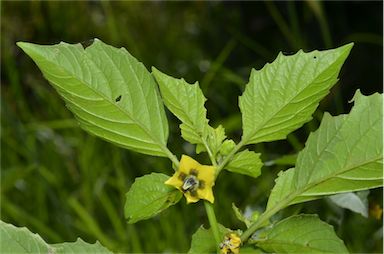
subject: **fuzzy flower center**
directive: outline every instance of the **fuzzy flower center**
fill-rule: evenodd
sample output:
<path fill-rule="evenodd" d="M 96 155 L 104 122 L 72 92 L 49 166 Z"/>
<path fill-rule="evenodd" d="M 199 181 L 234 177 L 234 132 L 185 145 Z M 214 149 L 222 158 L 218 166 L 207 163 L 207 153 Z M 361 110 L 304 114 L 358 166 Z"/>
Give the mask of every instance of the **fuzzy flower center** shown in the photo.
<path fill-rule="evenodd" d="M 185 177 L 182 187 L 182 188 L 184 192 L 189 191 L 194 191 L 198 188 L 199 184 L 199 181 L 196 176 L 192 175 Z"/>

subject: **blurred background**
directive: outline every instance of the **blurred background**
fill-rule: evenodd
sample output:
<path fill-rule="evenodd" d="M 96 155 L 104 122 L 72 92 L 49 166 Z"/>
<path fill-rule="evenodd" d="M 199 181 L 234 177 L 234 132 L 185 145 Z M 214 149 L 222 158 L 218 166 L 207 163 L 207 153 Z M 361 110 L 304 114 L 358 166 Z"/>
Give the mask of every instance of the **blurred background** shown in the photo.
<path fill-rule="evenodd" d="M 231 209 L 232 202 L 242 209 L 248 211 L 263 210 L 277 173 L 291 166 L 295 158 L 278 159 L 285 154 L 293 155 L 302 149 L 309 133 L 317 129 L 324 110 L 334 115 L 349 112 L 351 106 L 348 102 L 358 88 L 366 95 L 382 91 L 383 79 L 383 1 L 337 2 L 304 1 L 300 2 L 199 2 L 61 1 L 1 2 L 1 220 L 19 226 L 24 226 L 39 234 L 49 243 L 72 241 L 79 237 L 89 242 L 99 241 L 114 252 L 185 252 L 189 249 L 191 236 L 201 224 L 208 226 L 203 204 L 186 205 L 185 199 L 154 218 L 130 226 L 125 222 L 123 214 L 125 195 L 136 177 L 153 172 L 173 173 L 168 159 L 152 157 L 121 149 L 88 134 L 79 128 L 72 115 L 29 57 L 16 47 L 17 40 L 45 44 L 62 42 L 90 44 L 92 38 L 97 38 L 116 47 L 123 46 L 149 68 L 154 66 L 172 76 L 183 77 L 190 83 L 198 80 L 207 98 L 208 117 L 213 126 L 223 124 L 229 137 L 239 142 L 241 134 L 241 118 L 237 103 L 247 81 L 251 68 L 260 69 L 266 62 L 272 62 L 280 51 L 290 55 L 300 49 L 307 51 L 333 48 L 351 42 L 355 45 L 340 74 L 340 81 L 322 102 L 312 121 L 288 136 L 287 140 L 255 145 L 250 148 L 262 153 L 267 166 L 263 167 L 261 176 L 256 179 L 224 172 L 219 178 L 215 187 L 216 198 L 215 207 L 219 222 L 230 228 L 245 228 L 236 219 Z M 382 188 L 371 191 L 368 197 L 372 215 L 367 218 L 336 206 L 327 199 L 314 201 L 288 208 L 276 215 L 275 219 L 303 212 L 319 214 L 322 220 L 332 224 L 351 252 L 382 252 L 382 216 L 373 216 L 375 210 L 382 206 Z M 177 155 L 186 154 L 194 155 L 194 148 L 180 139 L 177 119 L 168 113 L 170 128 L 169 148 Z M 198 155 L 200 162 L 208 162 L 208 157 Z"/>

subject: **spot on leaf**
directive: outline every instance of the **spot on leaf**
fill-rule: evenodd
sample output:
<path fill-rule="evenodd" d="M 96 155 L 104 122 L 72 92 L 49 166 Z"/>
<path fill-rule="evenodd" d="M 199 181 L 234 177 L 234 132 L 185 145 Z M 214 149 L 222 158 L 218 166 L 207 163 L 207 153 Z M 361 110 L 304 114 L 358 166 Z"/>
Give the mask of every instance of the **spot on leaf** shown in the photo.
<path fill-rule="evenodd" d="M 120 95 L 114 100 L 117 102 L 119 102 L 121 100 L 122 96 Z"/>

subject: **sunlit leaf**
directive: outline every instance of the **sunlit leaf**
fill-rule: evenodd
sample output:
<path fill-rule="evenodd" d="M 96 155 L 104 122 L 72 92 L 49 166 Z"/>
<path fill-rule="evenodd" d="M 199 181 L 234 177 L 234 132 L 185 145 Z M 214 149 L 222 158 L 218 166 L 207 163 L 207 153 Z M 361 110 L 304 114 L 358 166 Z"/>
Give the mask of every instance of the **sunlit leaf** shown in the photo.
<path fill-rule="evenodd" d="M 47 253 L 54 249 L 48 245 L 39 235 L 31 232 L 25 227 L 19 228 L 7 223 L 0 221 L 0 253 Z"/>
<path fill-rule="evenodd" d="M 152 73 L 156 80 L 160 88 L 160 91 L 165 104 L 170 111 L 182 122 L 181 126 L 182 136 L 184 139 L 193 144 L 202 144 L 202 139 L 205 139 L 207 135 L 208 121 L 206 118 L 206 111 L 204 104 L 206 100 L 197 82 L 193 84 L 189 84 L 183 79 L 176 79 L 161 72 L 153 67 L 152 69 Z"/>
<path fill-rule="evenodd" d="M 87 243 L 82 240 L 82 239 L 78 238 L 75 242 L 68 242 L 56 244 L 52 244 L 51 246 L 55 248 L 55 254 L 78 254 L 82 253 L 97 254 L 112 254 L 112 252 L 111 252 L 104 247 L 97 241 L 93 244 Z"/>
<path fill-rule="evenodd" d="M 88 253 L 103 254 L 110 254 L 112 253 L 98 242 L 94 244 L 89 244 L 78 238 L 76 242 L 69 242 L 49 245 L 37 234 L 33 233 L 26 228 L 25 227 L 19 228 L 7 223 L 0 221 L 0 253 L 13 253 L 54 254 Z"/>
<path fill-rule="evenodd" d="M 319 129 L 308 137 L 305 148 L 299 153 L 296 167 L 279 174 L 268 202 L 267 210 L 282 203 L 287 205 L 286 201 L 292 204 L 315 199 L 326 195 L 363 190 L 383 186 L 383 180 L 382 161 L 383 157 L 382 132 L 382 94 L 374 94 L 366 97 L 357 92 L 354 98 L 355 105 L 349 114 L 335 117 L 325 114 Z"/>
<path fill-rule="evenodd" d="M 244 174 L 255 178 L 259 176 L 261 172 L 261 168 L 263 165 L 262 161 L 260 159 L 260 153 L 256 153 L 248 150 L 244 150 L 236 154 L 233 158 L 225 168 L 227 170 L 236 173 Z"/>
<path fill-rule="evenodd" d="M 298 215 L 290 217 L 279 222 L 271 228 L 268 229 L 260 234 L 257 242 L 257 246 L 268 252 L 277 253 L 349 253 L 342 240 L 338 238 L 333 229 L 330 225 L 322 221 L 316 215 Z"/>
<path fill-rule="evenodd" d="M 220 124 L 217 128 L 213 128 L 209 126 L 207 129 L 207 133 L 206 140 L 208 146 L 213 157 L 215 157 L 220 150 L 224 140 L 226 139 L 225 130 Z M 196 152 L 199 153 L 206 150 L 205 146 L 201 144 L 198 144 L 196 148 Z"/>
<path fill-rule="evenodd" d="M 129 223 L 134 223 L 140 220 L 147 219 L 156 215 L 165 209 L 179 201 L 182 196 L 181 192 L 171 186 L 164 184 L 165 181 L 168 180 L 169 176 L 158 173 L 154 173 L 137 178 L 126 195 L 125 212 L 125 216 L 128 220 Z"/>
<path fill-rule="evenodd" d="M 337 77 L 342 65 L 349 54 L 353 44 L 349 44 L 336 49 L 321 51 L 314 51 L 307 53 L 300 51 L 296 54 L 291 56 L 286 56 L 279 54 L 275 61 L 270 64 L 266 64 L 261 70 L 257 71 L 253 69 L 251 73 L 250 79 L 242 96 L 240 96 L 239 105 L 242 113 L 243 129 L 243 134 L 242 141 L 246 144 L 251 144 L 282 139 L 286 138 L 286 135 L 300 127 L 306 122 L 312 119 L 311 115 L 317 107 L 319 102 L 324 96 L 328 94 L 329 90 L 337 81 Z"/>
<path fill-rule="evenodd" d="M 158 156 L 166 156 L 166 147 L 168 135 L 168 126 L 163 105 L 154 80 L 143 64 L 139 62 L 123 48 L 118 49 L 105 44 L 96 38 L 92 45 L 84 49 L 81 44 L 72 44 L 62 43 L 50 46 L 45 46 L 22 42 L 17 43 L 36 63 L 46 78 L 62 97 L 65 101 L 67 106 L 75 115 L 82 128 L 93 134 L 118 145 L 138 152 Z"/>
<path fill-rule="evenodd" d="M 188 250 L 188 254 L 194 254 L 211 253 L 215 253 L 217 249 L 216 242 L 211 230 L 209 229 L 204 229 L 202 225 L 193 235 L 192 238 L 191 247 L 189 251 Z M 226 233 L 232 231 L 219 224 L 218 225 L 220 236 L 223 239 Z"/>

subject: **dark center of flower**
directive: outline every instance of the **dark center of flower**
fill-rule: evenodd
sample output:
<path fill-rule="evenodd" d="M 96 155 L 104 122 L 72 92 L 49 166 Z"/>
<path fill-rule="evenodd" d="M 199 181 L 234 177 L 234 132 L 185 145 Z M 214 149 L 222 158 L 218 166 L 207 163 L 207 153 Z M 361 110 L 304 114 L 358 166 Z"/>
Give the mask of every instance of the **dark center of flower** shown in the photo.
<path fill-rule="evenodd" d="M 199 186 L 199 180 L 194 175 L 190 175 L 186 177 L 183 182 L 182 189 L 184 191 L 195 191 Z"/>

